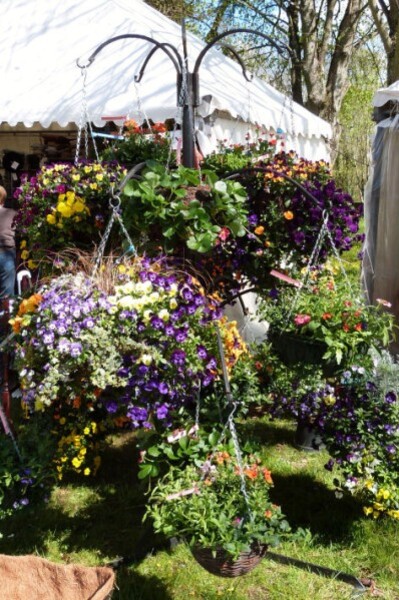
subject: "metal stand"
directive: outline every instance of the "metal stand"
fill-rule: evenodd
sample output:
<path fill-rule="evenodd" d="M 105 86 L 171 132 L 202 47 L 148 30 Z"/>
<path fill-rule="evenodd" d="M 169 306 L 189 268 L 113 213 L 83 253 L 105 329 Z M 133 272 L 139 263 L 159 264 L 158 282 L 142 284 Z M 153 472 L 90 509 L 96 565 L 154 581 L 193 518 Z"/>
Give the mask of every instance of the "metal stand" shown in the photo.
<path fill-rule="evenodd" d="M 176 71 L 177 79 L 177 106 L 182 107 L 182 125 L 183 165 L 190 168 L 196 168 L 196 160 L 194 126 L 194 109 L 200 105 L 199 76 L 199 71 L 202 61 L 209 50 L 223 39 L 234 34 L 241 33 L 252 34 L 264 38 L 281 53 L 290 51 L 288 47 L 281 43 L 276 43 L 270 36 L 255 30 L 244 28 L 232 29 L 217 36 L 203 48 L 197 58 L 192 73 L 189 69 L 185 23 L 183 19 L 182 26 L 183 53 L 182 56 L 174 45 L 164 42 L 159 42 L 149 36 L 138 34 L 125 34 L 111 38 L 100 45 L 89 57 L 87 64 L 82 65 L 77 60 L 77 66 L 83 70 L 91 65 L 101 50 L 110 44 L 125 39 L 139 39 L 149 43 L 153 46 L 146 57 L 138 73 L 134 78 L 137 83 L 141 81 L 148 63 L 157 50 L 162 50 L 171 61 Z M 240 65 L 245 79 L 250 82 L 251 77 L 237 51 L 229 45 L 221 44 L 231 52 Z"/>

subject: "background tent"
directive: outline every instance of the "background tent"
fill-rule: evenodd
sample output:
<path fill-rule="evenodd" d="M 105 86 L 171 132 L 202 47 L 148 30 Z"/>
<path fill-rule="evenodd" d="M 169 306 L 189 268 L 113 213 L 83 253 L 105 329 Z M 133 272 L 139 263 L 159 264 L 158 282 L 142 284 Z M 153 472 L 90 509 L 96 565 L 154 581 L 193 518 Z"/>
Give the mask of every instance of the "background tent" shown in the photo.
<path fill-rule="evenodd" d="M 174 45 L 182 52 L 181 27 L 147 5 L 141 0 L 65 0 L 61 3 L 44 0 L 3 0 L 0 43 L 2 93 L 0 97 L 0 122 L 5 136 L 10 126 L 39 124 L 45 128 L 56 122 L 61 126 L 80 122 L 82 107 L 82 75 L 75 62 L 78 57 L 83 65 L 94 49 L 111 37 L 127 33 L 140 33 Z M 206 98 L 198 112 L 202 141 L 208 150 L 214 148 L 217 138 L 234 142 L 243 141 L 248 130 L 248 121 L 275 131 L 279 128 L 287 135 L 287 146 L 309 159 L 329 159 L 328 140 L 332 138 L 330 125 L 285 97 L 266 83 L 256 78 L 249 84 L 243 78 L 240 67 L 214 48 L 207 54 L 200 71 L 200 94 Z M 151 46 L 143 41 L 128 40 L 114 43 L 105 48 L 87 70 L 86 98 L 90 118 L 97 126 L 104 125 L 104 117 L 120 117 L 128 115 L 139 120 L 143 115 L 158 121 L 179 116 L 176 107 L 176 74 L 170 59 L 160 50 L 152 58 L 141 83 L 136 85 L 133 81 Z M 188 33 L 189 65 L 191 69 L 204 43 Z"/>
<path fill-rule="evenodd" d="M 375 303 L 378 299 L 391 303 L 391 309 L 399 325 L 399 201 L 399 95 L 399 81 L 388 88 L 382 88 L 375 93 L 373 100 L 375 118 L 377 123 L 372 146 L 372 165 L 366 188 L 364 201 L 366 234 L 363 261 L 363 276 L 365 288 L 370 302 Z M 392 347 L 394 352 L 399 352 L 399 339 Z"/>

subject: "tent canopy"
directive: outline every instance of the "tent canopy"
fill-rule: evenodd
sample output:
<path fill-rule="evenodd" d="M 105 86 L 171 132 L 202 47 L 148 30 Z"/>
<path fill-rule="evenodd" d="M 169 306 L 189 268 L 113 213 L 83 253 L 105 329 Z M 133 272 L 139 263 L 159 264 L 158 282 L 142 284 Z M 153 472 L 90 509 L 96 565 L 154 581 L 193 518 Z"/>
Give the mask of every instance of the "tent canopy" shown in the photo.
<path fill-rule="evenodd" d="M 181 27 L 140 0 L 65 0 L 61 2 L 49 2 L 45 0 L 3 0 L 0 45 L 2 80 L 2 92 L 0 98 L 0 121 L 13 125 L 20 123 L 29 126 L 37 122 L 46 127 L 56 121 L 61 127 L 73 122 L 79 124 L 82 114 L 83 80 L 86 80 L 85 93 L 89 118 L 98 126 L 104 125 L 104 119 L 128 116 L 132 118 L 143 116 L 158 121 L 180 117 L 177 108 L 176 71 L 170 59 L 160 49 L 153 55 L 139 84 L 133 81 L 153 45 L 142 40 L 126 39 L 107 45 L 86 70 L 80 70 L 76 63 L 85 64 L 92 52 L 108 39 L 125 34 L 137 34 L 146 35 L 160 42 L 173 44 L 182 55 Z M 212 47 L 203 60 L 200 70 L 200 95 L 209 99 L 200 107 L 199 113 L 203 118 L 216 110 L 227 112 L 233 120 L 256 123 L 268 129 L 282 129 L 291 139 L 300 137 L 317 148 L 332 136 L 329 124 L 287 98 L 265 82 L 255 77 L 251 83 L 245 81 L 239 65 Z M 192 69 L 204 43 L 188 32 L 189 69 Z"/>

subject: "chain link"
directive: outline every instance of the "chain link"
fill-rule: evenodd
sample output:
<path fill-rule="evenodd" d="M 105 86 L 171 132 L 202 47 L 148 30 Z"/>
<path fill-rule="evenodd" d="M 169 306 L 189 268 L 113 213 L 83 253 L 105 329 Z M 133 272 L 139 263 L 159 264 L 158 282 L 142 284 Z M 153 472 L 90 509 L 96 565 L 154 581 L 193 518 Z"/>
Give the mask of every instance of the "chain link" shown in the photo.
<path fill-rule="evenodd" d="M 86 88 L 87 80 L 87 67 L 85 66 L 81 67 L 82 83 L 82 98 L 80 119 L 79 121 L 75 155 L 74 163 L 76 167 L 79 162 L 80 149 L 82 138 L 82 132 L 83 132 L 85 152 L 84 158 L 88 159 L 89 155 L 89 132 L 91 137 L 96 158 L 99 163 L 99 156 L 97 147 L 93 133 L 92 126 L 89 116 L 87 100 L 87 92 Z"/>

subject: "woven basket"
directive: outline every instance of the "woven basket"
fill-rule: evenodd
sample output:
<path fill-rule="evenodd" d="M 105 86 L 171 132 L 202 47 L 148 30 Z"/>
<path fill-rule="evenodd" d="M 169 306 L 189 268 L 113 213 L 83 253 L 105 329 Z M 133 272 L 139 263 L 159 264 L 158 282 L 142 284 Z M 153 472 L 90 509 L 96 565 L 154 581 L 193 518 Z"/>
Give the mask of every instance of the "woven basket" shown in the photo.
<path fill-rule="evenodd" d="M 212 549 L 196 546 L 192 549 L 192 553 L 196 561 L 207 571 L 215 575 L 225 577 L 237 577 L 246 574 L 256 567 L 265 555 L 267 550 L 267 546 L 257 544 L 252 546 L 251 550 L 246 552 L 242 552 L 236 560 L 232 559 L 225 551 L 221 549 L 217 550 L 215 556 Z"/>

